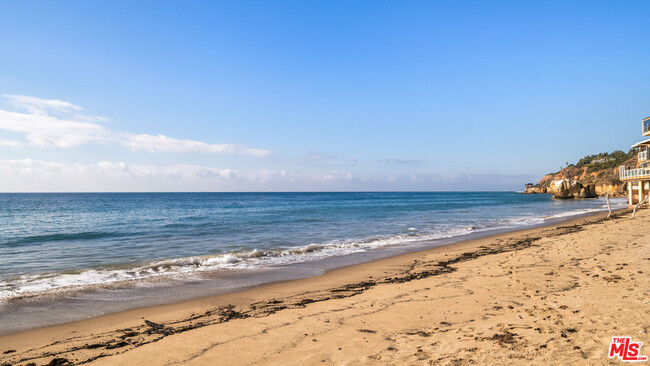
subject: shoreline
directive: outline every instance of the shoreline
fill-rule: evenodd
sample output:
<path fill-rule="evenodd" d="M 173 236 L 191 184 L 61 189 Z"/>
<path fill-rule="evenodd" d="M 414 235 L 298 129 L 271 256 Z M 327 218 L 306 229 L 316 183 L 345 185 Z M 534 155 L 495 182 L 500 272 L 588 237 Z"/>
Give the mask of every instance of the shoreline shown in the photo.
<path fill-rule="evenodd" d="M 213 274 L 198 280 L 175 282 L 171 279 L 160 279 L 159 285 L 140 287 L 136 284 L 114 287 L 111 291 L 118 291 L 117 297 L 127 299 L 120 302 L 96 300 L 85 300 L 86 296 L 91 299 L 95 296 L 101 297 L 112 288 L 85 289 L 65 291 L 51 296 L 25 298 L 12 300 L 0 314 L 4 319 L 12 319 L 13 323 L 5 323 L 5 328 L 0 330 L 0 337 L 17 333 L 71 323 L 139 309 L 166 306 L 241 292 L 267 285 L 292 281 L 321 276 L 332 271 L 367 263 L 469 242 L 551 226 L 575 220 L 601 215 L 603 211 L 582 213 L 568 216 L 548 217 L 545 222 L 521 227 L 502 228 L 476 232 L 433 240 L 425 240 L 413 242 L 403 245 L 391 245 L 369 251 L 329 257 L 312 261 L 300 262 L 250 271 L 242 270 L 233 270 Z M 20 319 L 31 319 L 34 314 L 44 313 L 55 314 L 55 319 L 26 326 Z M 79 297 L 86 301 L 74 301 Z M 171 300 L 159 297 L 168 296 Z M 621 208 L 612 212 L 626 210 Z"/>
<path fill-rule="evenodd" d="M 571 234 L 574 230 L 583 231 L 605 221 L 604 214 L 600 213 L 539 227 L 503 233 L 345 267 L 332 270 L 322 275 L 308 278 L 265 284 L 231 293 L 184 301 L 172 304 L 134 309 L 84 320 L 14 333 L 0 337 L 0 342 L 5 348 L 16 352 L 0 355 L 0 360 L 7 362 L 48 361 L 55 354 L 77 363 L 92 359 L 105 362 L 121 360 L 129 354 L 134 355 L 141 350 L 175 337 L 186 337 L 212 327 L 227 326 L 232 321 L 291 317 L 294 312 L 364 296 L 366 292 L 374 292 L 404 284 L 411 286 L 417 282 L 434 280 L 443 276 L 457 275 L 460 270 L 455 268 L 460 264 L 487 257 L 526 250 L 539 241 Z M 426 257 L 437 257 L 436 263 L 428 268 L 419 268 L 419 263 Z M 616 216 L 629 216 L 629 211 L 617 211 Z M 144 320 L 150 321 L 152 325 L 144 324 Z M 129 332 L 138 334 L 125 337 Z M 41 351 L 28 351 L 39 347 Z M 647 217 L 644 211 L 639 216 Z"/>

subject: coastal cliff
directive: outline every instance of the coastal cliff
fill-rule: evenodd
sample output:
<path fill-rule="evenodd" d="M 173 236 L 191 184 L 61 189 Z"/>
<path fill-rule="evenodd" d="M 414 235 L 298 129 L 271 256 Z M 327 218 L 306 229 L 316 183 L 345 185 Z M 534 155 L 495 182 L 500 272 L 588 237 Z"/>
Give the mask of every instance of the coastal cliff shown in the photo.
<path fill-rule="evenodd" d="M 626 188 L 624 182 L 620 181 L 618 167 L 622 165 L 632 166 L 636 165 L 637 156 L 635 150 L 630 150 L 627 154 L 622 151 L 615 151 L 611 153 L 603 153 L 595 155 L 590 155 L 583 158 L 576 164 L 569 164 L 557 172 L 547 174 L 536 184 L 528 184 L 523 194 L 553 194 L 558 198 L 575 198 L 574 189 L 570 195 L 573 197 L 558 195 L 556 187 L 560 187 L 570 185 L 582 185 L 577 190 L 584 188 L 589 196 L 589 191 L 593 189 L 594 193 L 593 197 L 598 196 L 622 197 L 626 195 Z M 576 198 L 590 198 L 588 197 L 575 197 Z M 563 180 L 566 183 L 558 183 Z"/>

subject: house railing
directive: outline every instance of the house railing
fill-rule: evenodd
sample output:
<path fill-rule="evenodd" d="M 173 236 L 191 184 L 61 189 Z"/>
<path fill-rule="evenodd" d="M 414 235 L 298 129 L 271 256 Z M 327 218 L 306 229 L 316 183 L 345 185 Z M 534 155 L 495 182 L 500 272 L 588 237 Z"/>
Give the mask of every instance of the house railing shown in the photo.
<path fill-rule="evenodd" d="M 619 168 L 620 179 L 623 180 L 627 179 L 644 178 L 650 178 L 650 168 L 634 168 L 623 166 Z"/>

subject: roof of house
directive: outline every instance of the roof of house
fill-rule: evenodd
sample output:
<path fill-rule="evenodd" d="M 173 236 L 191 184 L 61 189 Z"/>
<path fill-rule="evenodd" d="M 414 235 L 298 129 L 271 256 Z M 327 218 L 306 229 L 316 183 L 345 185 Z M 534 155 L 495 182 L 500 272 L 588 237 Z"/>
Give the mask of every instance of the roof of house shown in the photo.
<path fill-rule="evenodd" d="M 643 141 L 636 144 L 632 146 L 633 148 L 638 147 L 644 146 L 646 145 L 650 145 L 650 139 Z"/>

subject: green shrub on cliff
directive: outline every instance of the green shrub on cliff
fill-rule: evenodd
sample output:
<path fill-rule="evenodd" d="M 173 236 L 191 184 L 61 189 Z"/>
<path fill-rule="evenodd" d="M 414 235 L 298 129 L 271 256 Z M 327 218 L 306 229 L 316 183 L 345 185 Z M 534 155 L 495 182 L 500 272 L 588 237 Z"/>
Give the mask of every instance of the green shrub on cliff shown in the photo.
<path fill-rule="evenodd" d="M 595 171 L 614 168 L 620 165 L 626 161 L 636 156 L 636 151 L 632 149 L 626 153 L 620 150 L 617 150 L 611 153 L 601 153 L 593 155 L 588 155 L 579 160 L 577 164 L 574 165 L 579 168 L 588 166 Z M 605 160 L 601 162 L 594 162 L 600 160 Z"/>

